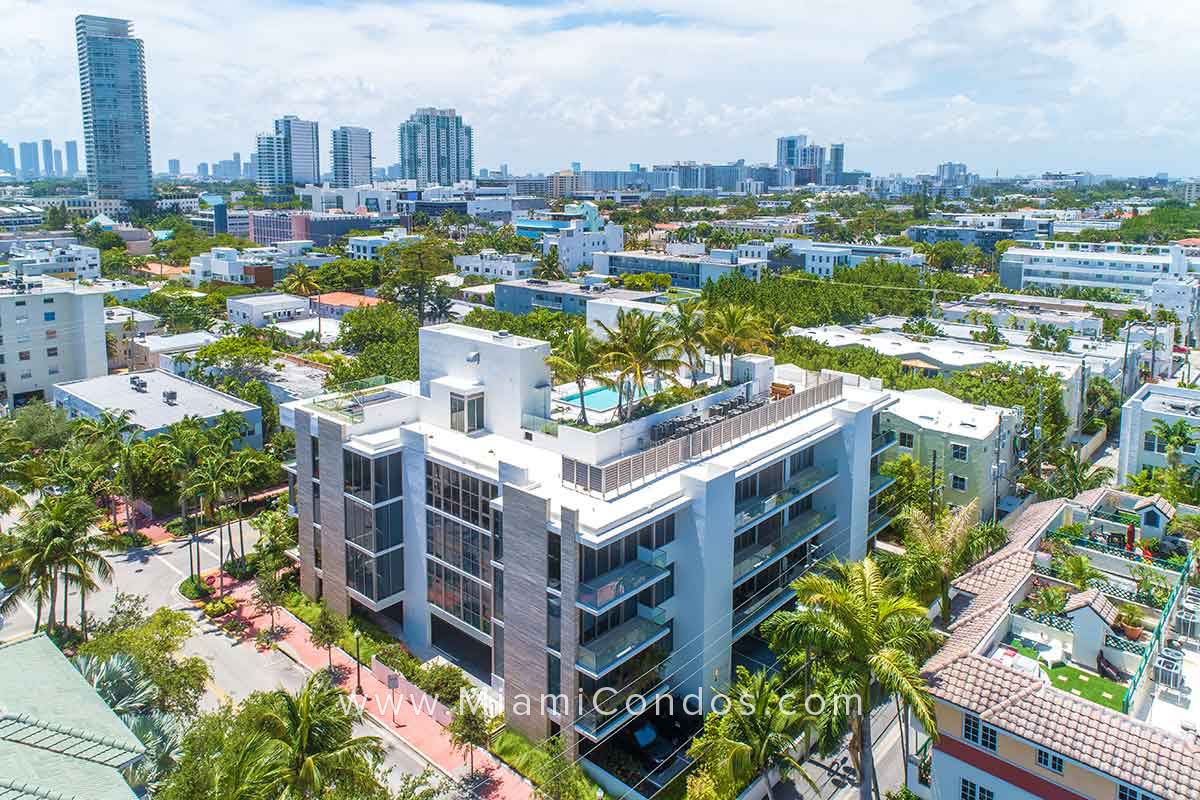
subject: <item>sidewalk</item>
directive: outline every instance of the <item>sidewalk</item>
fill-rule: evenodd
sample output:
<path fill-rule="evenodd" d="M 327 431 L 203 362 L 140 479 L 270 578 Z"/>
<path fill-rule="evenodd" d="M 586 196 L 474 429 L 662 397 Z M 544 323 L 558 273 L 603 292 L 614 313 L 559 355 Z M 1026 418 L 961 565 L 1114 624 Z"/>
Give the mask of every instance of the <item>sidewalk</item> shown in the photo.
<path fill-rule="evenodd" d="M 417 713 L 409 702 L 400 703 L 395 714 L 397 724 L 393 726 L 390 702 L 386 712 L 379 705 L 379 699 L 390 701 L 391 691 L 364 666 L 361 674 L 365 701 L 361 708 L 381 726 L 392 732 L 420 754 L 430 764 L 448 775 L 457 778 L 467 775 L 466 758 L 452 749 L 449 735 L 431 716 Z M 478 749 L 474 757 L 478 780 L 486 781 L 478 790 L 477 797 L 501 800 L 531 800 L 533 789 L 526 780 L 485 751 Z M 324 650 L 314 647 L 309 640 L 307 626 L 283 608 L 276 611 L 277 627 L 283 634 L 274 641 L 278 647 L 308 670 L 314 672 L 328 668 L 328 655 Z M 232 579 L 228 579 L 227 590 L 241 604 L 237 616 L 251 625 L 242 641 L 252 646 L 257 631 L 270 626 L 269 616 L 256 614 L 251 598 L 254 586 L 252 580 L 230 586 Z M 334 648 L 332 658 L 340 687 L 349 694 L 355 687 L 355 660 L 338 648 Z"/>

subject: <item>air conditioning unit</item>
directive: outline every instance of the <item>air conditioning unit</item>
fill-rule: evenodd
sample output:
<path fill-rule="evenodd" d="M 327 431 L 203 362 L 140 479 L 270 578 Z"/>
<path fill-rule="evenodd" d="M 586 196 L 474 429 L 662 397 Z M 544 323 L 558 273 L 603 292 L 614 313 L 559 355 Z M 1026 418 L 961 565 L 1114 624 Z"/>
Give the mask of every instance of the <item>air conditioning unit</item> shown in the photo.
<path fill-rule="evenodd" d="M 163 402 L 168 405 L 175 405 L 177 401 L 177 391 L 173 390 L 164 390 L 162 393 Z"/>

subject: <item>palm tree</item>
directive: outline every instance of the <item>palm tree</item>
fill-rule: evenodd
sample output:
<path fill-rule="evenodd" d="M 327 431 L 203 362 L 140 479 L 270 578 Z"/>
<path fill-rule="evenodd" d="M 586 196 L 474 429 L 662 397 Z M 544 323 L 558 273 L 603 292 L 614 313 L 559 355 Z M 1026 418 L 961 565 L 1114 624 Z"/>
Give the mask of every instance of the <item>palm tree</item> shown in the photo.
<path fill-rule="evenodd" d="M 220 521 L 220 510 L 230 485 L 227 469 L 230 458 L 217 448 L 210 446 L 203 450 L 199 463 L 189 474 L 183 491 L 190 497 L 197 497 L 203 517 L 217 527 L 219 539 L 218 556 L 219 597 L 224 595 L 224 564 L 226 557 L 224 546 L 223 526 Z"/>
<path fill-rule="evenodd" d="M 900 583 L 908 591 L 920 597 L 935 591 L 940 599 L 940 617 L 943 627 L 950 623 L 950 594 L 951 582 L 971 565 L 1006 542 L 1007 536 L 1003 527 L 991 525 L 978 525 L 979 503 L 977 498 L 949 514 L 931 518 L 918 507 L 910 507 L 907 516 L 907 529 L 904 535 L 905 554 L 901 557 Z"/>
<path fill-rule="evenodd" d="M 128 474 L 123 474 L 123 466 L 121 458 L 122 445 L 141 429 L 131 421 L 132 411 L 128 410 L 115 411 L 104 408 L 95 418 L 85 418 L 79 421 L 76 432 L 82 441 L 98 449 L 105 465 L 107 474 L 111 475 L 114 483 L 119 484 L 123 482 L 121 478 L 128 478 Z M 116 524 L 116 504 L 114 496 L 112 506 L 113 523 Z M 126 494 L 126 508 L 127 520 L 132 499 Z M 111 471 L 106 468 L 110 462 L 112 466 Z"/>
<path fill-rule="evenodd" d="M 773 247 L 769 252 L 769 259 L 773 261 L 780 261 L 788 259 L 791 255 L 793 250 L 792 244 L 782 243 Z"/>
<path fill-rule="evenodd" d="M 299 264 L 292 267 L 289 273 L 280 284 L 280 288 L 287 293 L 299 295 L 309 299 L 311 309 L 311 295 L 318 295 L 322 291 L 316 272 L 303 264 Z M 318 308 L 318 327 L 317 332 L 319 340 L 321 332 L 321 317 Z"/>
<path fill-rule="evenodd" d="M 679 357 L 679 345 L 672 329 L 659 317 L 622 309 L 618 311 L 615 330 L 602 323 L 598 323 L 609 338 L 603 362 L 617 373 L 618 417 L 625 420 L 629 417 L 639 396 L 647 395 L 646 379 L 652 375 L 659 377 L 665 376 L 675 383 L 677 372 L 684 362 Z M 628 381 L 630 387 L 627 407 L 623 403 L 624 387 Z"/>
<path fill-rule="evenodd" d="M 1087 556 L 1080 553 L 1072 553 L 1059 559 L 1055 570 L 1055 576 L 1069 583 L 1079 591 L 1085 591 L 1091 582 L 1104 579 L 1104 574 L 1098 569 L 1092 566 Z"/>
<path fill-rule="evenodd" d="M 675 311 L 666 315 L 667 322 L 672 327 L 677 340 L 680 354 L 687 362 L 692 387 L 696 386 L 699 366 L 702 362 L 702 347 L 704 340 L 705 321 L 703 301 L 698 298 L 679 301 L 675 306 Z"/>
<path fill-rule="evenodd" d="M 1185 420 L 1179 420 L 1173 424 L 1161 419 L 1155 419 L 1152 428 L 1152 432 L 1156 439 L 1165 445 L 1168 464 L 1173 468 L 1179 465 L 1181 461 L 1181 455 L 1185 448 L 1194 447 L 1196 443 L 1196 435 L 1192 426 Z"/>
<path fill-rule="evenodd" d="M 852 733 L 852 753 L 861 778 L 859 789 L 860 800 L 869 800 L 875 784 L 871 722 L 871 687 L 876 684 L 886 695 L 899 695 L 928 733 L 936 735 L 933 702 L 918 665 L 934 646 L 934 636 L 926 618 L 924 607 L 915 599 L 900 592 L 895 581 L 884 577 L 870 557 L 860 562 L 832 561 L 824 572 L 805 574 L 791 584 L 796 593 L 797 610 L 778 612 L 763 625 L 773 650 L 792 661 L 810 651 L 816 663 L 820 685 L 827 691 L 858 698 L 858 708 L 848 708 L 846 703 L 835 703 L 835 711 L 821 722 L 838 730 L 848 723 Z"/>
<path fill-rule="evenodd" d="M 603 377 L 605 372 L 605 364 L 599 344 L 587 326 L 578 326 L 571 330 L 563 341 L 558 353 L 554 353 L 546 358 L 546 363 L 555 375 L 557 380 L 575 383 L 580 399 L 580 409 L 579 422 L 588 426 L 587 409 L 584 394 L 586 381 Z"/>
<path fill-rule="evenodd" d="M 209 430 L 210 434 L 219 442 L 222 450 L 227 453 L 232 451 L 235 444 L 239 444 L 241 439 L 248 433 L 250 427 L 244 416 L 233 410 L 227 409 L 220 413 L 215 424 Z"/>
<path fill-rule="evenodd" d="M 11 423 L 5 422 L 0 429 L 0 515 L 6 514 L 16 509 L 26 507 L 25 495 L 32 491 L 36 482 L 37 468 L 37 460 L 31 455 L 29 444 L 13 434 Z"/>
<path fill-rule="evenodd" d="M 1031 486 L 1043 500 L 1058 498 L 1073 498 L 1085 491 L 1103 487 L 1113 479 L 1115 473 L 1112 468 L 1100 466 L 1094 467 L 1080 458 L 1074 448 L 1065 448 L 1055 452 L 1048 460 L 1054 465 L 1055 469 L 1049 479 L 1042 479 L 1035 476 L 1031 478 Z"/>
<path fill-rule="evenodd" d="M 190 473 L 200 461 L 201 450 L 205 445 L 205 438 L 198 418 L 189 414 L 178 422 L 171 424 L 164 433 L 154 437 L 154 446 L 158 448 L 166 462 L 172 465 L 176 489 L 178 493 L 181 523 L 188 529 L 187 502 L 189 495 L 185 488 L 189 480 Z M 199 581 L 199 551 L 194 526 L 190 526 L 189 536 L 189 571 L 193 578 Z"/>
<path fill-rule="evenodd" d="M 723 713 L 716 724 L 716 736 L 699 739 L 699 752 L 688 753 L 694 757 L 712 753 L 717 759 L 716 768 L 731 785 L 741 785 L 762 777 L 768 799 L 773 800 L 774 795 L 769 772 L 775 768 L 784 777 L 791 773 L 798 774 L 819 794 L 819 789 L 792 754 L 799 738 L 815 730 L 815 719 L 805 711 L 803 704 L 788 704 L 781 699 L 787 692 L 779 673 L 762 670 L 752 673 L 738 665 L 735 680 L 727 695 L 739 704 L 739 708 Z"/>
<path fill-rule="evenodd" d="M 719 364 L 719 375 L 721 382 L 725 382 L 724 362 L 727 355 L 730 357 L 744 353 L 760 344 L 763 339 L 763 325 L 751 307 L 744 305 L 730 304 L 717 307 L 711 310 L 706 318 L 705 340 L 707 349 L 718 354 Z"/>
<path fill-rule="evenodd" d="M 248 491 L 258 476 L 258 471 L 264 464 L 265 456 L 257 451 L 248 448 L 234 452 L 227 462 L 226 471 L 228 486 L 235 494 L 237 502 L 237 508 L 240 558 L 245 559 L 246 554 L 244 542 L 243 519 L 243 505 L 248 496 Z"/>
<path fill-rule="evenodd" d="M 41 601 L 47 594 L 49 599 L 47 629 L 54 628 L 60 576 L 64 587 L 62 620 L 65 628 L 68 614 L 67 586 L 74 584 L 80 589 L 81 620 L 86 612 L 86 591 L 96 588 L 95 577 L 111 581 L 112 569 L 102 552 L 107 540 L 94 526 L 102 514 L 90 497 L 78 492 L 69 492 L 61 495 L 46 495 L 23 515 L 14 536 L 9 538 L 0 554 L 0 570 L 13 569 L 19 574 L 18 588 L 13 596 L 37 595 L 39 604 L 37 615 L 40 619 Z M 11 596 L 0 609 L 8 611 L 15 602 Z"/>
<path fill-rule="evenodd" d="M 535 277 L 546 280 L 560 280 L 566 278 L 560 263 L 557 245 L 552 247 L 540 257 L 539 262 L 534 271 Z"/>
<path fill-rule="evenodd" d="M 368 796 L 377 786 L 376 769 L 384 754 L 380 738 L 372 736 L 354 737 L 353 728 L 362 715 L 346 702 L 343 693 L 332 685 L 324 673 L 314 673 L 298 693 L 292 694 L 282 689 L 275 692 L 272 706 L 259 723 L 273 747 L 266 751 L 276 773 L 266 796 L 287 800 L 307 800 L 323 797 L 335 786 L 348 796 Z"/>
<path fill-rule="evenodd" d="M 777 311 L 767 311 L 761 317 L 763 342 L 769 344 L 777 346 L 782 344 L 792 326 L 784 314 Z"/>

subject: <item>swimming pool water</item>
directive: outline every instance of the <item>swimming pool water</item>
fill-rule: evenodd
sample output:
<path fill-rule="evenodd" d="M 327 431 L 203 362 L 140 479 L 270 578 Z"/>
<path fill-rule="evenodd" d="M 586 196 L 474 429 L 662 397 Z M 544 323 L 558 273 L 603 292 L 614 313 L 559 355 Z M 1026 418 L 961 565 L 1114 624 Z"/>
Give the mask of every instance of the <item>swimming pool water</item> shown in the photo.
<path fill-rule="evenodd" d="M 608 387 L 595 387 L 585 391 L 582 396 L 584 406 L 591 411 L 606 411 L 617 407 L 618 396 L 616 390 Z M 581 395 L 576 393 L 562 398 L 563 402 L 579 405 Z M 638 389 L 637 396 L 641 398 L 645 394 Z"/>

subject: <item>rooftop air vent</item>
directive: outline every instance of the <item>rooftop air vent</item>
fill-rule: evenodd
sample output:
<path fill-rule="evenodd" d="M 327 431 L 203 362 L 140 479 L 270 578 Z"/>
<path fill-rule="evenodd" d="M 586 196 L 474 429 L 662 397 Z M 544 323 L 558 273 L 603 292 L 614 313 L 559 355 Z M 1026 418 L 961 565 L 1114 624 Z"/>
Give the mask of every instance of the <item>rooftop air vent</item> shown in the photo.
<path fill-rule="evenodd" d="M 177 400 L 177 391 L 173 390 L 164 390 L 162 393 L 162 398 L 164 403 L 172 406 L 176 404 Z"/>
<path fill-rule="evenodd" d="M 511 336 L 511 334 L 507 329 L 502 329 L 496 332 L 496 338 L 507 338 Z"/>

